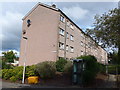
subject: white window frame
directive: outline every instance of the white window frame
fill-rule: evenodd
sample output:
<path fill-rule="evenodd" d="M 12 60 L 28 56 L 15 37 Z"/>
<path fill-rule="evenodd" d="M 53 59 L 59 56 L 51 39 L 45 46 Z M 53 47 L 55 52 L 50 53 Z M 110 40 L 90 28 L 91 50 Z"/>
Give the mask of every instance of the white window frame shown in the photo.
<path fill-rule="evenodd" d="M 73 24 L 70 24 L 70 27 L 73 31 L 74 27 Z"/>
<path fill-rule="evenodd" d="M 66 51 L 68 51 L 69 50 L 69 46 L 67 44 L 66 46 Z"/>
<path fill-rule="evenodd" d="M 70 46 L 70 52 L 74 52 L 74 47 Z"/>
<path fill-rule="evenodd" d="M 81 37 L 84 38 L 84 36 L 81 32 Z"/>
<path fill-rule="evenodd" d="M 60 49 L 64 49 L 64 43 L 59 42 L 59 47 Z"/>
<path fill-rule="evenodd" d="M 73 41 L 74 41 L 74 36 L 72 35 L 70 35 L 70 40 Z"/>
<path fill-rule="evenodd" d="M 81 55 L 84 55 L 84 53 L 85 52 L 81 51 Z"/>
<path fill-rule="evenodd" d="M 70 22 L 67 20 L 67 26 L 69 27 L 70 26 Z"/>
<path fill-rule="evenodd" d="M 70 33 L 66 32 L 66 37 L 69 38 L 69 34 Z"/>
<path fill-rule="evenodd" d="M 81 45 L 83 48 L 84 44 L 83 41 L 81 41 Z"/>
<path fill-rule="evenodd" d="M 65 31 L 64 30 L 60 28 L 59 33 L 60 34 L 64 36 Z"/>
<path fill-rule="evenodd" d="M 60 21 L 65 22 L 65 17 L 61 15 L 60 17 Z"/>

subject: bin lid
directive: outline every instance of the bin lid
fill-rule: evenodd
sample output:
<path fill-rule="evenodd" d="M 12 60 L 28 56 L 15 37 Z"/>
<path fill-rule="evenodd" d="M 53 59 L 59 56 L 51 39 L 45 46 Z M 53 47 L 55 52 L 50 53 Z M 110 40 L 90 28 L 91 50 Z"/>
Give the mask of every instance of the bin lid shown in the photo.
<path fill-rule="evenodd" d="M 81 59 L 71 59 L 74 61 L 79 62 L 83 62 L 85 60 Z"/>

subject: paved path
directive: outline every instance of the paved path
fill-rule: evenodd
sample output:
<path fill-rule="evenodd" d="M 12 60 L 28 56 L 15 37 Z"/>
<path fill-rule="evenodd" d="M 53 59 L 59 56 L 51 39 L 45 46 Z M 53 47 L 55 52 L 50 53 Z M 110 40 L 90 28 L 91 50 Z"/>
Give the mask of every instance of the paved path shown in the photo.
<path fill-rule="evenodd" d="M 34 85 L 25 84 L 13 83 L 3 81 L 2 83 L 2 80 L 0 80 L 0 89 L 3 88 L 63 88 L 58 86 L 54 86 L 50 85 L 52 86 L 48 85 L 42 85 L 38 84 Z M 109 75 L 109 79 L 105 81 L 105 82 L 100 84 L 98 87 L 98 88 L 102 88 L 100 87 L 105 88 L 116 88 L 116 83 L 115 82 L 116 80 L 114 75 Z M 76 87 L 77 89 L 77 86 L 68 86 L 72 88 L 74 87 L 75 88 Z M 65 88 L 65 87 L 64 86 L 64 88 Z"/>
<path fill-rule="evenodd" d="M 3 88 L 18 88 L 25 87 L 29 87 L 31 85 L 25 84 L 14 83 L 6 82 L 2 82 L 2 80 L 0 80 L 0 89 Z"/>

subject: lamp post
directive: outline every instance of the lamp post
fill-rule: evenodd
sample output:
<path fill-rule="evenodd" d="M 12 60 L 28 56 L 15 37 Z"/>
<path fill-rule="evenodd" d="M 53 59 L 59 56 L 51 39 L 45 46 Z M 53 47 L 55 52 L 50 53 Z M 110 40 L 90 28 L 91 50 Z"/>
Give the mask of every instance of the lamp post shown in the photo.
<path fill-rule="evenodd" d="M 26 37 L 24 37 L 22 38 L 26 40 L 25 48 L 24 61 L 23 74 L 22 84 L 24 84 L 25 78 L 25 73 L 26 61 L 26 53 L 27 43 L 27 39 L 29 38 Z"/>

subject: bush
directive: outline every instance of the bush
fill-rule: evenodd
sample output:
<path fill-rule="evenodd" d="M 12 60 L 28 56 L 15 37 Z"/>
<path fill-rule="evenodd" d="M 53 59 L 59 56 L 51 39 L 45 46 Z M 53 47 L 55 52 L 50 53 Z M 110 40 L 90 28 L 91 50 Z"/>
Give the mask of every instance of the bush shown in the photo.
<path fill-rule="evenodd" d="M 87 56 L 83 56 L 76 58 L 79 59 L 83 59 L 84 60 L 86 65 L 85 64 L 86 67 L 83 73 L 83 82 L 82 80 L 83 84 L 88 84 L 95 79 L 96 76 L 99 71 L 99 64 L 97 63 L 97 59 L 93 56 L 89 55 Z"/>
<path fill-rule="evenodd" d="M 104 64 L 98 63 L 99 67 L 99 72 L 103 74 L 107 73 L 106 72 L 106 66 Z"/>
<path fill-rule="evenodd" d="M 2 69 L 13 69 L 15 67 L 11 65 L 9 64 L 5 64 L 8 63 L 3 60 L 0 60 L 0 64 Z"/>
<path fill-rule="evenodd" d="M 38 74 L 35 70 L 35 65 L 31 65 L 33 66 L 27 66 L 26 69 L 26 77 L 35 76 L 39 75 Z"/>
<path fill-rule="evenodd" d="M 13 70 L 14 76 L 15 76 L 17 80 L 22 80 L 23 72 L 23 66 L 17 66 L 19 67 L 15 67 Z"/>
<path fill-rule="evenodd" d="M 2 78 L 2 70 L 0 70 L 0 78 Z"/>
<path fill-rule="evenodd" d="M 20 67 L 16 67 L 13 69 L 2 69 L 2 78 L 7 80 L 8 79 L 9 79 L 13 76 L 15 76 L 17 80 L 21 80 L 22 78 L 23 66 L 18 66 Z"/>
<path fill-rule="evenodd" d="M 55 75 L 56 71 L 56 67 L 54 62 L 50 61 L 47 61 L 37 64 L 35 69 L 38 73 L 40 77 L 44 79 L 53 78 Z"/>
<path fill-rule="evenodd" d="M 8 69 L 3 69 L 1 70 L 2 72 L 2 77 L 3 79 L 6 72 L 7 74 Z"/>
<path fill-rule="evenodd" d="M 64 67 L 64 73 L 70 75 L 71 77 L 72 73 L 72 68 L 73 64 L 72 61 L 67 61 L 67 62 Z"/>
<path fill-rule="evenodd" d="M 22 70 L 15 75 L 15 76 L 17 80 L 22 80 L 23 76 L 23 71 Z"/>
<path fill-rule="evenodd" d="M 56 67 L 57 71 L 62 72 L 63 72 L 65 64 L 67 63 L 67 60 L 63 59 L 65 58 L 60 58 L 60 59 L 56 61 Z"/>
<path fill-rule="evenodd" d="M 14 82 L 18 80 L 15 76 L 12 76 L 10 79 L 10 81 Z"/>
<path fill-rule="evenodd" d="M 14 82 L 14 81 L 18 80 L 22 80 L 23 76 L 23 66 L 17 66 L 19 67 L 15 67 L 14 69 L 3 69 L 1 70 L 2 74 L 2 78 L 8 80 L 9 79 Z M 29 77 L 30 76 L 36 76 L 37 75 L 35 71 L 35 65 L 31 65 L 33 66 L 26 66 L 25 78 Z"/>
<path fill-rule="evenodd" d="M 108 73 L 111 74 L 116 74 L 116 69 L 118 69 L 118 74 L 120 74 L 120 65 L 109 65 L 108 68 Z"/>
<path fill-rule="evenodd" d="M 14 76 L 13 69 L 8 69 L 6 73 L 4 74 L 3 78 L 7 80 L 8 79 L 13 76 Z"/>

